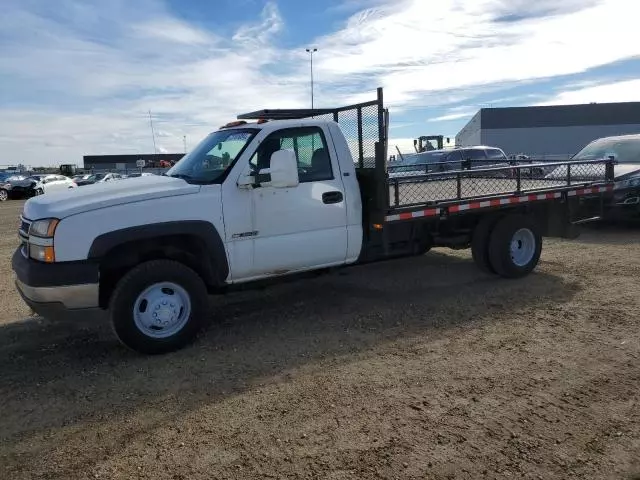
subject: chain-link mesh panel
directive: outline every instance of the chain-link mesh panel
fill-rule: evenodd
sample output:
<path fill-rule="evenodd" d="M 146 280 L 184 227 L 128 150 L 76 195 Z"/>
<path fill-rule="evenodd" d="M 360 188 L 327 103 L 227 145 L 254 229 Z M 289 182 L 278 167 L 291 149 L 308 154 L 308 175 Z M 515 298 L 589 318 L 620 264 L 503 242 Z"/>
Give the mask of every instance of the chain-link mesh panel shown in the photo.
<path fill-rule="evenodd" d="M 378 104 L 361 106 L 337 112 L 337 121 L 345 137 L 356 167 L 371 168 L 375 168 L 375 143 L 379 141 L 379 113 Z"/>
<path fill-rule="evenodd" d="M 396 207 L 487 197 L 506 194 L 517 194 L 565 187 L 586 185 L 607 180 L 607 161 L 578 163 L 517 165 L 488 169 L 484 168 L 452 171 L 439 173 L 420 174 L 414 171 L 413 177 L 399 174 L 389 179 L 389 193 L 392 205 Z"/>

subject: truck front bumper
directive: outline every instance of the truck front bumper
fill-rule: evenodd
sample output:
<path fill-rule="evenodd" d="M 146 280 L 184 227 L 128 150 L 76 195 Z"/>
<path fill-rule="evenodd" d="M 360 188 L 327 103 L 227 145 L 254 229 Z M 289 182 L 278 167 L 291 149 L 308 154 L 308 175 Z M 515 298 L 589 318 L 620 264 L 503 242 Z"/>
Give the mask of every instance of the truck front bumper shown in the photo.
<path fill-rule="evenodd" d="M 72 317 L 80 319 L 101 311 L 99 307 L 99 279 L 98 266 L 91 262 L 67 262 L 55 264 L 47 264 L 24 257 L 20 248 L 14 254 L 12 260 L 12 267 L 16 275 L 16 286 L 19 293 L 27 305 L 38 314 L 46 318 Z"/>

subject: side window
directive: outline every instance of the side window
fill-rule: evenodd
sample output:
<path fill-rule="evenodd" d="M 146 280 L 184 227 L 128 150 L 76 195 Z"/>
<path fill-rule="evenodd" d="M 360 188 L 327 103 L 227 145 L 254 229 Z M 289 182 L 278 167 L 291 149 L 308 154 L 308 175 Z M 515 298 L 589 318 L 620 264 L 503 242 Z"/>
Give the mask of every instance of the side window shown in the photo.
<path fill-rule="evenodd" d="M 506 156 L 505 156 L 501 150 L 495 149 L 487 149 L 486 152 L 488 158 L 490 159 L 494 159 L 507 160 Z"/>
<path fill-rule="evenodd" d="M 449 153 L 444 161 L 451 162 L 457 161 L 461 161 L 462 160 L 462 156 L 460 152 L 461 151 L 454 151 L 450 153 Z"/>
<path fill-rule="evenodd" d="M 269 167 L 271 155 L 278 150 L 292 150 L 296 154 L 300 183 L 327 180 L 333 179 L 331 162 L 325 139 L 321 129 L 314 127 L 303 127 L 305 128 L 286 129 L 275 132 L 267 137 L 260 145 L 250 161 L 251 169 L 256 172 Z"/>
<path fill-rule="evenodd" d="M 482 160 L 486 159 L 485 153 L 484 150 L 480 149 L 471 149 L 467 150 L 464 150 L 462 154 L 465 161 L 466 160 Z"/>

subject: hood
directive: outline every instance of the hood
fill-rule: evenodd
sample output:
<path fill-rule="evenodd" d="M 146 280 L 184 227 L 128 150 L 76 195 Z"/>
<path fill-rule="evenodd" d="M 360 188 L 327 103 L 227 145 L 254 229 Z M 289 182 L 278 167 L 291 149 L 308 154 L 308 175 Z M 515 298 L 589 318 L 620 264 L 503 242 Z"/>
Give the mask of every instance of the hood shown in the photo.
<path fill-rule="evenodd" d="M 614 179 L 617 181 L 626 179 L 640 174 L 640 164 L 623 163 L 625 164 L 618 164 L 614 165 Z M 566 178 L 567 174 L 567 166 L 558 166 L 544 177 L 548 179 L 559 179 Z"/>
<path fill-rule="evenodd" d="M 637 175 L 640 175 L 640 164 L 618 164 L 614 166 L 614 172 L 616 180 L 624 180 Z"/>
<path fill-rule="evenodd" d="M 196 193 L 200 190 L 200 186 L 190 184 L 181 179 L 164 176 L 147 176 L 138 178 L 88 185 L 84 188 L 76 188 L 58 192 L 53 192 L 31 198 L 24 205 L 24 216 L 32 220 L 42 218 L 56 218 L 60 219 L 76 214 L 123 204 L 149 200 L 164 197 Z"/>

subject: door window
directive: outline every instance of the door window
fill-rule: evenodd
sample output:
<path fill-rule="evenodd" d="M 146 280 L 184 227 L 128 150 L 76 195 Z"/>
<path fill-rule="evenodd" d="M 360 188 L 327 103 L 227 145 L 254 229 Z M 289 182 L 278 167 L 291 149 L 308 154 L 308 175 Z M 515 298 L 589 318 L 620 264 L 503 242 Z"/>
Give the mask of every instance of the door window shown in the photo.
<path fill-rule="evenodd" d="M 278 150 L 292 150 L 296 155 L 300 183 L 329 180 L 334 178 L 332 170 L 331 161 L 324 136 L 320 128 L 314 127 L 304 127 L 306 128 L 285 129 L 275 132 L 267 137 L 260 145 L 250 161 L 252 169 L 257 172 L 263 169 L 269 168 L 271 155 Z"/>
<path fill-rule="evenodd" d="M 490 159 L 494 159 L 507 160 L 506 156 L 504 154 L 501 150 L 495 149 L 487 149 L 486 152 L 488 158 Z"/>
<path fill-rule="evenodd" d="M 482 160 L 486 159 L 485 153 L 484 150 L 480 149 L 471 149 L 467 150 L 464 150 L 462 153 L 464 159 L 467 160 Z"/>

